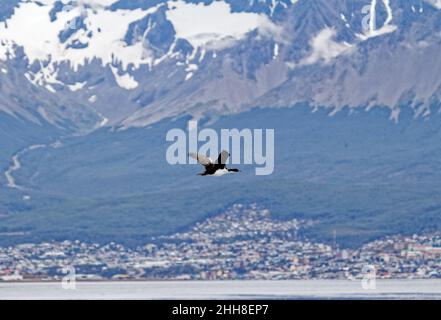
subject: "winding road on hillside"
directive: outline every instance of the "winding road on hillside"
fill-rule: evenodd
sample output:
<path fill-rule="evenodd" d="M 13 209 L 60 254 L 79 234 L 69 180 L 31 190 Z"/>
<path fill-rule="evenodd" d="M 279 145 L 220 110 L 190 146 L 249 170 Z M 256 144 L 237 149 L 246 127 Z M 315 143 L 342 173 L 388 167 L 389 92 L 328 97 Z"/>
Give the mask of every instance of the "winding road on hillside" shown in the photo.
<path fill-rule="evenodd" d="M 17 182 L 14 176 L 15 172 L 21 169 L 22 165 L 20 160 L 23 156 L 32 151 L 35 150 L 48 147 L 48 146 L 52 148 L 57 148 L 61 146 L 61 141 L 56 142 L 49 145 L 41 144 L 35 144 L 25 148 L 21 150 L 12 156 L 11 163 L 7 170 L 6 170 L 4 174 L 7 181 L 7 187 L 13 189 L 22 190 L 26 189 L 22 186 L 17 184 Z"/>

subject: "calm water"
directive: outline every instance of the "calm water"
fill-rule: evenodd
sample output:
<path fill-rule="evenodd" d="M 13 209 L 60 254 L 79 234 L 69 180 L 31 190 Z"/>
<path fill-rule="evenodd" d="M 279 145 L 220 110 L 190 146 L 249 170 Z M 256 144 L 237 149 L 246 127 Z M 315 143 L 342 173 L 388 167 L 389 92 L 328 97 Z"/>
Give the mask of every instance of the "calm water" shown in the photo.
<path fill-rule="evenodd" d="M 184 282 L 102 282 L 76 283 L 76 290 L 67 290 L 62 288 L 61 283 L 0 283 L 0 299 L 150 299 L 284 299 L 441 299 L 441 280 L 377 280 L 375 290 L 364 290 L 360 281 L 328 280 L 308 280 L 306 281 L 223 281 L 201 282 L 188 281 Z"/>

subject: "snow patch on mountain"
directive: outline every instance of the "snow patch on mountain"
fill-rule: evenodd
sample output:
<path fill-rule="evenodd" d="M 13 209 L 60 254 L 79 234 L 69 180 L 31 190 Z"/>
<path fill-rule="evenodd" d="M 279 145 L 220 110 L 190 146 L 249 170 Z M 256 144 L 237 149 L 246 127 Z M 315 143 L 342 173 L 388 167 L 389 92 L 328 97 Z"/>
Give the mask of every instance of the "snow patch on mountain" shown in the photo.
<path fill-rule="evenodd" d="M 167 19 L 171 21 L 175 29 L 178 38 L 186 39 L 194 48 L 223 49 L 233 46 L 237 40 L 241 39 L 248 33 L 255 30 L 264 35 L 271 35 L 276 36 L 280 31 L 279 27 L 272 23 L 266 15 L 247 12 L 232 12 L 230 5 L 222 1 L 216 1 L 207 6 L 203 3 L 195 4 L 179 0 L 175 2 L 169 2 L 169 6 L 170 10 L 166 11 Z"/>
<path fill-rule="evenodd" d="M 71 85 L 68 85 L 69 89 L 74 92 L 83 89 L 86 84 L 85 80 L 84 82 L 78 82 Z"/>
<path fill-rule="evenodd" d="M 188 65 L 199 51 L 199 63 L 203 60 L 206 50 L 220 50 L 231 47 L 246 36 L 249 32 L 257 30 L 259 36 L 280 37 L 280 29 L 266 15 L 249 12 L 234 12 L 229 4 L 223 1 L 215 1 L 208 5 L 189 3 L 182 1 L 165 1 L 145 10 L 140 8 L 129 10 L 123 9 L 109 10 L 109 6 L 117 1 L 113 0 L 89 0 L 65 2 L 64 7 L 55 9 L 58 3 L 54 0 L 21 2 L 16 8 L 13 15 L 5 21 L 0 23 L 0 61 L 15 57 L 17 47 L 21 47 L 31 66 L 37 62 L 37 67 L 26 73 L 27 79 L 35 85 L 44 87 L 51 92 L 56 92 L 52 84 L 65 85 L 57 79 L 57 67 L 65 62 L 75 72 L 96 58 L 104 66 L 110 65 L 117 84 L 124 89 L 131 90 L 137 88 L 139 83 L 128 72 L 143 65 L 149 65 L 150 69 L 168 58 L 175 57 L 175 53 L 170 50 L 158 57 L 154 52 L 154 45 L 145 39 L 146 34 L 155 26 L 149 20 L 149 27 L 141 38 L 130 44 L 124 40 L 131 24 L 139 23 L 149 15 L 155 14 L 159 8 L 166 9 L 166 18 L 171 22 L 176 33 L 176 39 L 185 39 L 193 48 L 193 54 L 186 58 Z M 67 85 L 74 92 L 82 87 Z M 191 78 L 194 72 L 188 72 L 187 79 Z"/>
<path fill-rule="evenodd" d="M 110 66 L 111 69 L 115 79 L 119 87 L 129 90 L 131 90 L 137 88 L 139 84 L 138 83 L 130 74 L 126 73 L 120 74 L 117 68 Z"/>
<path fill-rule="evenodd" d="M 34 73 L 32 71 L 28 71 L 25 75 L 25 76 L 29 81 L 35 85 L 43 86 L 47 87 L 49 91 L 54 92 L 54 90 L 51 85 L 52 84 L 63 84 L 57 79 L 58 71 L 53 64 L 50 64 L 45 67 L 42 66 L 41 61 L 40 64 L 40 70 Z"/>
<path fill-rule="evenodd" d="M 118 0 L 77 0 L 78 5 L 88 5 L 93 7 L 94 6 L 109 6 L 117 1 Z M 58 0 L 30 0 L 33 2 L 41 3 L 47 5 L 54 5 Z M 65 0 L 60 1 L 66 4 L 70 3 L 72 1 L 66 0 Z"/>
<path fill-rule="evenodd" d="M 28 2 L 22 3 L 16 9 L 14 15 L 0 25 L 0 60 L 5 60 L 14 56 L 16 46 L 22 47 L 25 54 L 30 64 L 45 62 L 46 66 L 41 68 L 36 74 L 28 73 L 28 79 L 34 84 L 44 86 L 51 91 L 50 83 L 57 83 L 55 66 L 64 62 L 69 64 L 74 71 L 94 59 L 99 59 L 103 65 L 114 64 L 120 64 L 122 69 L 127 70 L 129 64 L 137 68 L 142 64 L 148 64 L 152 62 L 152 58 L 140 42 L 129 46 L 123 41 L 127 26 L 132 22 L 143 18 L 146 14 L 155 12 L 156 7 L 145 10 L 120 10 L 112 11 L 101 8 L 85 8 L 75 7 L 71 10 L 58 12 L 55 20 L 51 21 L 50 17 L 53 1 L 46 1 L 42 3 Z M 74 34 L 63 43 L 60 39 L 60 34 L 72 26 L 71 22 L 81 16 L 87 28 L 80 28 L 70 31 Z M 134 81 L 129 76 L 117 79 L 118 84 L 123 84 L 124 88 L 135 87 Z M 111 4 L 111 1 L 95 1 L 96 4 Z M 85 44 L 80 48 L 71 47 L 75 43 Z"/>
<path fill-rule="evenodd" d="M 380 2 L 376 0 L 371 0 L 370 8 L 369 12 L 369 16 L 367 16 L 369 23 L 369 27 L 364 34 L 358 34 L 358 37 L 362 40 L 367 40 L 367 39 L 391 33 L 397 30 L 397 26 L 392 24 L 391 23 L 393 19 L 393 12 L 390 4 L 390 0 L 380 0 L 385 9 L 387 13 L 387 17 L 383 24 L 380 28 L 377 28 L 377 6 Z"/>
<path fill-rule="evenodd" d="M 100 59 L 105 65 L 117 61 L 121 62 L 122 66 L 126 68 L 128 64 L 132 63 L 137 66 L 149 60 L 141 46 L 127 46 L 122 40 L 126 31 L 122 26 L 127 26 L 130 22 L 140 19 L 148 13 L 142 10 L 122 10 L 112 11 L 101 9 L 86 9 L 86 15 L 83 22 L 88 26 L 87 30 L 78 29 L 69 41 L 62 43 L 59 38 L 60 32 L 65 31 L 72 19 L 76 19 L 80 14 L 79 8 L 75 8 L 70 11 L 62 11 L 57 13 L 57 20 L 51 21 L 49 14 L 52 8 L 48 5 L 39 5 L 35 3 L 21 3 L 12 17 L 0 25 L 0 40 L 5 44 L 0 49 L 0 59 L 4 60 L 7 53 L 13 54 L 14 44 L 22 47 L 31 64 L 38 60 L 54 63 L 69 62 L 75 70 L 94 58 Z M 75 41 L 80 41 L 88 45 L 81 49 L 69 47 Z"/>

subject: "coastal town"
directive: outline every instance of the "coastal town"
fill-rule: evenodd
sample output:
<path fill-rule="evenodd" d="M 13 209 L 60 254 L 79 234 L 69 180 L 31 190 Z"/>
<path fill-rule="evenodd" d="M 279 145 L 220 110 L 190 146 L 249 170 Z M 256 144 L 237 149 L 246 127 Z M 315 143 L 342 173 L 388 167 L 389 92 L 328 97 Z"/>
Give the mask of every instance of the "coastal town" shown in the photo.
<path fill-rule="evenodd" d="M 77 241 L 51 242 L 36 244 L 21 244 L 0 249 L 0 281 L 58 281 L 69 275 L 79 280 L 238 280 L 337 279 L 361 279 L 367 270 L 374 270 L 375 276 L 382 279 L 418 279 L 441 278 L 441 234 L 436 234 L 405 236 L 391 236 L 368 243 L 357 249 L 339 249 L 337 245 L 312 242 L 301 236 L 301 231 L 318 222 L 298 219 L 283 221 L 272 219 L 269 211 L 256 205 L 246 205 L 236 204 L 220 215 L 211 217 L 183 232 L 161 237 L 153 238 L 143 246 L 135 248 L 129 248 L 117 243 L 102 244 Z"/>

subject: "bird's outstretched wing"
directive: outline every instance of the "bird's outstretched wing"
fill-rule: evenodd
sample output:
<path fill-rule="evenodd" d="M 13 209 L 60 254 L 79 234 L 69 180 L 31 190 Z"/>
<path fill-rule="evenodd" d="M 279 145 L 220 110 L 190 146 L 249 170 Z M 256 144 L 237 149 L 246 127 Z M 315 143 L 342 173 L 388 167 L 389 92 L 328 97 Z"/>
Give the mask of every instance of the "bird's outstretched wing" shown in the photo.
<path fill-rule="evenodd" d="M 207 166 L 213 164 L 212 160 L 208 157 L 207 156 L 195 153 L 189 153 L 189 156 L 197 160 L 198 163 L 204 166 Z"/>
<path fill-rule="evenodd" d="M 224 168 L 227 161 L 230 155 L 227 151 L 226 152 L 225 150 L 220 153 L 216 162 L 216 164 L 220 165 L 223 169 Z"/>

